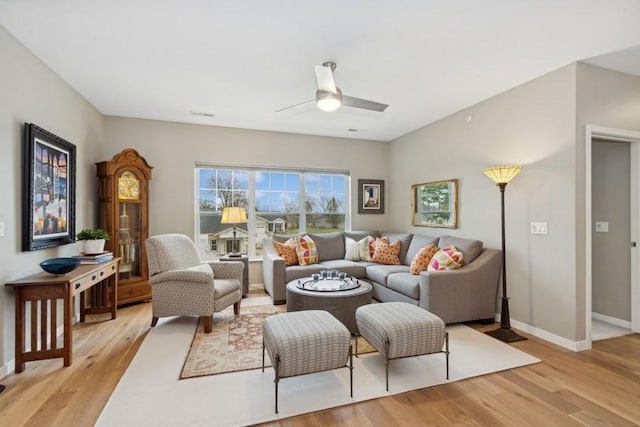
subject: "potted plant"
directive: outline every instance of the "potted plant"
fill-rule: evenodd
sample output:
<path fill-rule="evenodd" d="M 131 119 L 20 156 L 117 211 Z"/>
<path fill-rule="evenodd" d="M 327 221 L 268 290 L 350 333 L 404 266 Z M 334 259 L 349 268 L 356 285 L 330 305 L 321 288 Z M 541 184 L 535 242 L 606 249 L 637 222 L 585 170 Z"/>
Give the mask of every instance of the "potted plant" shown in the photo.
<path fill-rule="evenodd" d="M 77 240 L 84 240 L 84 254 L 98 254 L 103 252 L 105 243 L 109 238 L 109 236 L 107 232 L 101 229 L 84 229 L 76 235 Z"/>

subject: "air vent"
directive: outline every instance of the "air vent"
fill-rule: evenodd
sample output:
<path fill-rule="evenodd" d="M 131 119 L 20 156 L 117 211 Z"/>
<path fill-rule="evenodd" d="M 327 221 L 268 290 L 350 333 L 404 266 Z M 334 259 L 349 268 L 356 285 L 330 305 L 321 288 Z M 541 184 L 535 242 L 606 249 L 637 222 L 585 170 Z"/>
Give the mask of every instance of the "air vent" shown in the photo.
<path fill-rule="evenodd" d="M 215 114 L 206 112 L 190 111 L 191 115 L 195 116 L 210 117 L 214 117 L 214 115 Z"/>

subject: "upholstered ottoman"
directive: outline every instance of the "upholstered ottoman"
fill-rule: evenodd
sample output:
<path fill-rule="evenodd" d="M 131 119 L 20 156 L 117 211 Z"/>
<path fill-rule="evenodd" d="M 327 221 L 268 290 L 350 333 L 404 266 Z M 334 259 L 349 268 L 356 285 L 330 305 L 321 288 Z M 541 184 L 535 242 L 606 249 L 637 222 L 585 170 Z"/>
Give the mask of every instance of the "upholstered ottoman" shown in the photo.
<path fill-rule="evenodd" d="M 327 311 L 317 310 L 302 311 L 277 314 L 267 317 L 263 324 L 263 338 L 262 369 L 264 373 L 265 359 L 265 348 L 268 353 L 273 364 L 275 375 L 275 412 L 278 413 L 278 382 L 282 378 L 330 370 L 342 367 L 348 367 L 350 372 L 350 396 L 353 397 L 353 365 L 351 341 L 351 334 L 343 324 Z"/>
<path fill-rule="evenodd" d="M 356 320 L 359 332 L 385 359 L 386 389 L 389 390 L 388 381 L 388 372 L 389 360 L 435 353 L 446 353 L 446 378 L 449 379 L 449 351 L 448 334 L 445 330 L 445 324 L 439 317 L 417 306 L 402 302 L 390 302 L 361 306 L 356 311 Z M 356 356 L 358 355 L 357 340 L 356 341 Z"/>

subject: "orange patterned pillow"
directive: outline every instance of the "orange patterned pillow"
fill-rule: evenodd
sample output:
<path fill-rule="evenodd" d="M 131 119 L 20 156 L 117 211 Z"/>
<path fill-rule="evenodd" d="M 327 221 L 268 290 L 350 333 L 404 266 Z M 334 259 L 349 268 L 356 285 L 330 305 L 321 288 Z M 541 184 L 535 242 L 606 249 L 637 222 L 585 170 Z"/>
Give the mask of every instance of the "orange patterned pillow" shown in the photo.
<path fill-rule="evenodd" d="M 298 265 L 298 259 L 295 248 L 295 244 L 293 239 L 288 239 L 286 242 L 282 243 L 275 241 L 273 241 L 275 247 L 278 253 L 285 261 L 286 266 L 294 265 Z"/>
<path fill-rule="evenodd" d="M 388 239 L 385 237 L 381 238 L 377 238 L 375 245 L 375 251 L 372 257 L 371 261 L 375 263 L 390 265 L 400 265 L 399 255 L 401 243 L 399 240 L 391 244 L 388 243 Z"/>
<path fill-rule="evenodd" d="M 418 275 L 422 271 L 426 270 L 433 255 L 437 252 L 437 247 L 433 244 L 431 244 L 422 248 L 417 252 L 412 261 L 410 267 L 410 272 L 414 275 Z"/>
<path fill-rule="evenodd" d="M 298 261 L 300 265 L 307 265 L 314 264 L 318 262 L 318 254 L 316 246 L 312 239 L 307 235 L 302 236 L 296 236 L 295 241 L 295 249 L 297 256 Z"/>

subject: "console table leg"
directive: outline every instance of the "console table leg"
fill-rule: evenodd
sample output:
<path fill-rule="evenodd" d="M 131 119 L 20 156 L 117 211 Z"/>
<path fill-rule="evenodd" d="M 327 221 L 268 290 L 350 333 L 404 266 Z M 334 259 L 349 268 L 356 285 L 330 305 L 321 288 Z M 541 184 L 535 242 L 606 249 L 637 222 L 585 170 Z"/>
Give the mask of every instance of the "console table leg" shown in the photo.
<path fill-rule="evenodd" d="M 72 362 L 72 328 L 73 306 L 72 301 L 73 297 L 67 289 L 63 300 L 64 302 L 64 366 L 66 367 L 71 366 Z"/>

